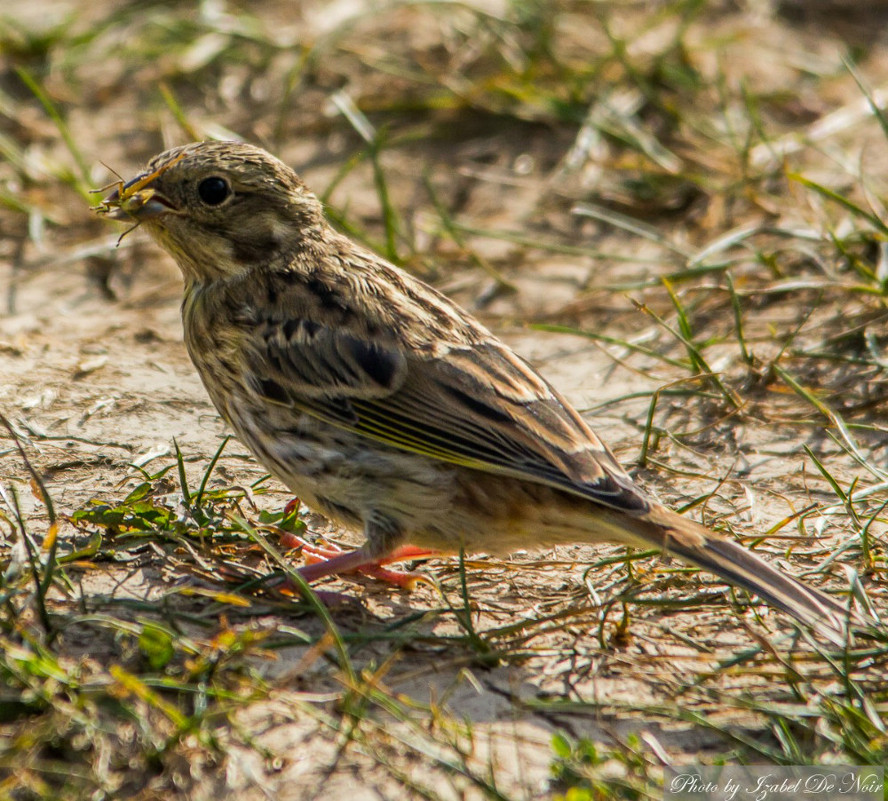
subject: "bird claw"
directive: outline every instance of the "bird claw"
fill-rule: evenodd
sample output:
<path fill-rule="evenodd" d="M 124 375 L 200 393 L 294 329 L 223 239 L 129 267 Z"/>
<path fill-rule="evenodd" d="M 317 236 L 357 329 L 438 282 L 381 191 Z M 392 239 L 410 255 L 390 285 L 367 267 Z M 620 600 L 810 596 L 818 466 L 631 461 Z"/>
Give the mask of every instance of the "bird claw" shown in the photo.
<path fill-rule="evenodd" d="M 332 544 L 322 547 L 313 544 L 293 534 L 285 533 L 281 539 L 281 544 L 287 548 L 298 548 L 307 564 L 297 570 L 307 582 L 311 582 L 327 576 L 350 573 L 360 573 L 403 589 L 413 589 L 418 582 L 430 582 L 429 578 L 421 573 L 393 570 L 383 566 L 400 560 L 421 558 L 436 555 L 436 552 L 411 546 L 402 546 L 383 558 L 369 558 L 359 550 L 345 551 Z"/>

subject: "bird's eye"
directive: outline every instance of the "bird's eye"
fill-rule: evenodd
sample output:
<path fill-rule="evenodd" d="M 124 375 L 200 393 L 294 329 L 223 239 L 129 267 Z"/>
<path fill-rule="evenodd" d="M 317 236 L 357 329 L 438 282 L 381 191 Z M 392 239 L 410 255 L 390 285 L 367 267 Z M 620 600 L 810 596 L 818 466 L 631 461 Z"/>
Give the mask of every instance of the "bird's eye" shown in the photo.
<path fill-rule="evenodd" d="M 202 180 L 198 186 L 198 194 L 203 202 L 210 206 L 217 206 L 226 200 L 231 193 L 230 187 L 226 180 L 217 176 L 212 176 Z"/>

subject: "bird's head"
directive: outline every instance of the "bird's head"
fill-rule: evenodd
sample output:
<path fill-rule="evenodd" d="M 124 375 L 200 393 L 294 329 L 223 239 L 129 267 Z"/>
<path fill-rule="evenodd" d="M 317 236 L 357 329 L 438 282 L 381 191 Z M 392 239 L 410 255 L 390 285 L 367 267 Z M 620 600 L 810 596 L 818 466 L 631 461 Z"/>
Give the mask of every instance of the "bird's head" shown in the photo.
<path fill-rule="evenodd" d="M 321 203 L 290 168 L 258 147 L 234 141 L 206 141 L 171 149 L 153 158 L 139 175 L 117 186 L 99 205 L 98 210 L 117 220 L 130 220 L 145 226 L 156 241 L 175 258 L 187 280 L 199 283 L 242 274 L 262 265 L 273 264 L 278 256 L 298 251 L 322 235 L 325 227 Z"/>

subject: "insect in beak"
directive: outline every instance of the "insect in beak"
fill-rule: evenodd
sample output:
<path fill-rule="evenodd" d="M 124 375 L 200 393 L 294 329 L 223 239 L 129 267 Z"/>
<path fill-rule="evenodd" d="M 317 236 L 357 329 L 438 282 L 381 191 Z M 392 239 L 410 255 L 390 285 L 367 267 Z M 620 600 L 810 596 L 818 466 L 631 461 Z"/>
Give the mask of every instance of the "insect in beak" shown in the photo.
<path fill-rule="evenodd" d="M 108 215 L 111 219 L 120 220 L 134 219 L 137 223 L 168 213 L 175 213 L 177 210 L 174 204 L 155 189 L 149 185 L 186 156 L 184 151 L 175 158 L 147 174 L 138 177 L 126 183 L 121 179 L 94 192 L 100 193 L 114 186 L 114 191 L 105 197 L 95 209 L 99 213 Z"/>

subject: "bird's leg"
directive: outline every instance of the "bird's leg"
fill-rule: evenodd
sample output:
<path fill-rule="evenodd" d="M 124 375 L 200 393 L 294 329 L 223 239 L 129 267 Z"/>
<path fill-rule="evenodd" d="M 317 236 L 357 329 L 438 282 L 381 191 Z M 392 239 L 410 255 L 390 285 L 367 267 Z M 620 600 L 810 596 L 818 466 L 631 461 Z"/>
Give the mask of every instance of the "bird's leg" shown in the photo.
<path fill-rule="evenodd" d="M 299 548 L 307 564 L 297 570 L 308 583 L 328 576 L 358 572 L 405 589 L 411 589 L 417 581 L 426 579 L 422 574 L 386 569 L 384 565 L 403 560 L 436 556 L 437 552 L 408 545 L 399 547 L 382 557 L 373 557 L 362 548 L 352 551 L 345 551 L 335 546 L 319 547 L 295 535 L 289 533 L 282 535 L 281 544 L 287 548 Z"/>
<path fill-rule="evenodd" d="M 353 551 L 345 551 L 334 545 L 323 547 L 315 545 L 288 531 L 281 538 L 281 545 L 285 548 L 299 548 L 307 564 L 298 571 L 307 582 L 344 573 L 361 573 L 405 589 L 412 589 L 417 581 L 426 580 L 422 574 L 396 570 L 389 570 L 382 566 L 407 559 L 420 559 L 431 556 L 437 556 L 438 552 L 410 545 L 402 545 L 392 550 L 384 549 L 385 555 L 381 557 L 373 556 L 363 548 Z M 293 514 L 299 507 L 299 498 L 293 498 L 284 508 L 284 516 Z M 370 536 L 381 528 L 370 524 L 367 531 L 368 543 L 380 538 Z M 381 539 L 384 544 L 386 538 L 383 534 Z"/>

